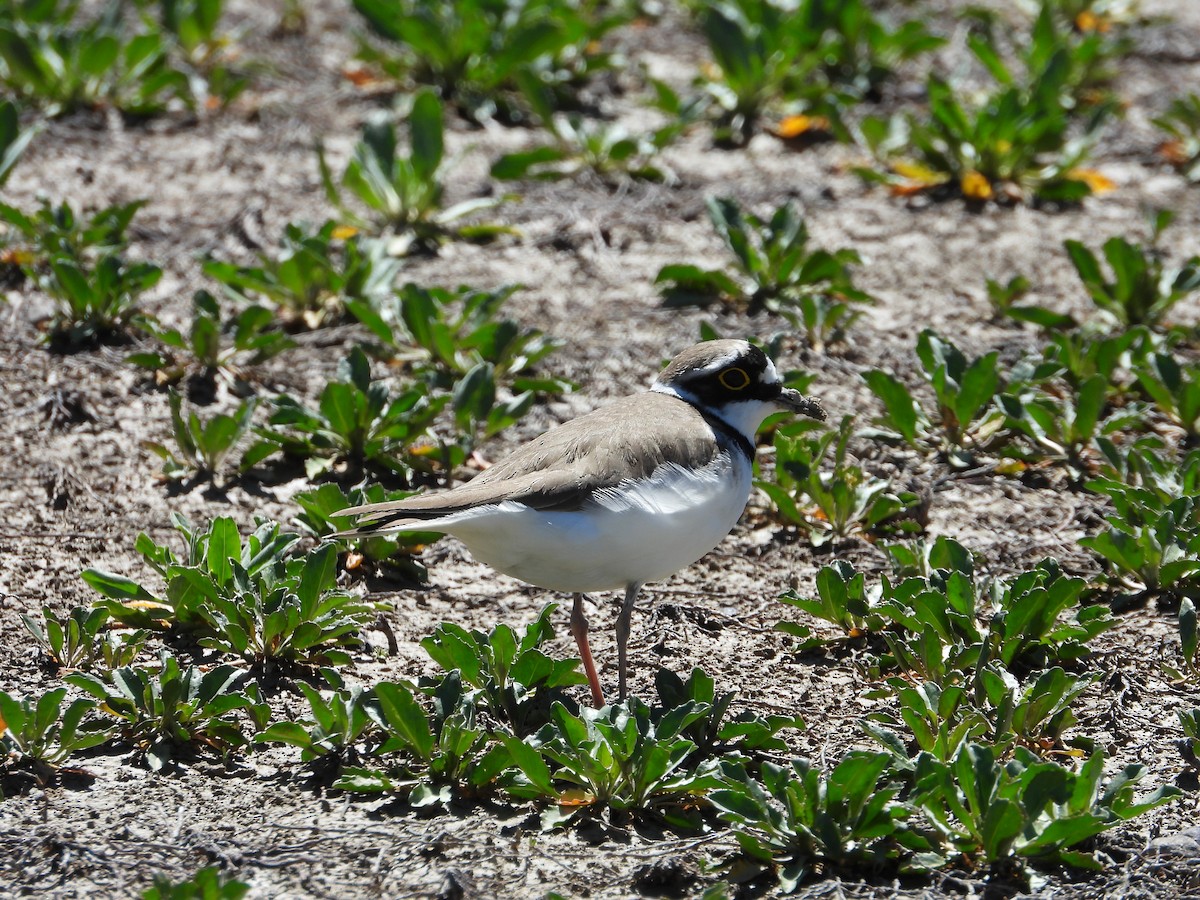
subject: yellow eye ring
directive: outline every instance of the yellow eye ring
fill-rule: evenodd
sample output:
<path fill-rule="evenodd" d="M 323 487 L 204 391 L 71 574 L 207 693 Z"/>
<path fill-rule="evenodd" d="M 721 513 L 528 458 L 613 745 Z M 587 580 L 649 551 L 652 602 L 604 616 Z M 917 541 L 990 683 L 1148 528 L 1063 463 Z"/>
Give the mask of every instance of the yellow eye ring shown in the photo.
<path fill-rule="evenodd" d="M 748 387 L 751 382 L 750 377 L 745 370 L 739 367 L 731 367 L 719 372 L 718 379 L 722 386 L 733 391 L 739 391 Z"/>

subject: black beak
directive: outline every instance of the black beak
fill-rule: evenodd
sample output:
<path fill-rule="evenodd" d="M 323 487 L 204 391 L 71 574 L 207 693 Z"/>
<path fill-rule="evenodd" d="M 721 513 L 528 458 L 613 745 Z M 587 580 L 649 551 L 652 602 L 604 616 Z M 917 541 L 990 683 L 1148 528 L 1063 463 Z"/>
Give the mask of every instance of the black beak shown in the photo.
<path fill-rule="evenodd" d="M 783 388 L 775 399 L 775 403 L 784 409 L 822 421 L 827 420 L 827 415 L 818 400 L 803 395 L 798 391 L 788 388 Z"/>

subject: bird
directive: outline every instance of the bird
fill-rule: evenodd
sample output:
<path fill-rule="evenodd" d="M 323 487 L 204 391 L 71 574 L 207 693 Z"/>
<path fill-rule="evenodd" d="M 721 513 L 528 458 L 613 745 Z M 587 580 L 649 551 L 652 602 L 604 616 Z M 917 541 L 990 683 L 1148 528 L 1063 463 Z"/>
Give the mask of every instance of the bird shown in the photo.
<path fill-rule="evenodd" d="M 344 534 L 370 535 L 409 531 L 441 532 L 458 538 L 478 562 L 545 590 L 573 594 L 571 628 L 596 708 L 606 705 L 588 639 L 589 624 L 584 609 L 585 594 L 624 589 L 624 599 L 616 621 L 619 697 L 626 699 L 627 644 L 632 611 L 643 585 L 663 579 L 700 559 L 732 531 L 750 499 L 756 430 L 771 413 L 785 411 L 825 420 L 820 402 L 788 387 L 765 351 L 745 340 L 723 339 L 703 342 L 680 352 L 656 377 L 649 389 L 623 398 L 553 428 L 521 446 L 470 481 L 447 490 L 343 509 L 334 515 L 357 518 L 356 527 Z"/>

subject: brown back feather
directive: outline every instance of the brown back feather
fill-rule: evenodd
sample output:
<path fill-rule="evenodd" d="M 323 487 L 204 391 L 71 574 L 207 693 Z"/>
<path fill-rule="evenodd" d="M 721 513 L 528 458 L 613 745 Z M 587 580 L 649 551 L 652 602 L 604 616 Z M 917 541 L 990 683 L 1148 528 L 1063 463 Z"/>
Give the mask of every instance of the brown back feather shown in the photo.
<path fill-rule="evenodd" d="M 656 392 L 645 392 L 622 399 L 554 428 L 528 443 L 469 482 L 445 492 L 430 493 L 394 502 L 368 505 L 346 512 L 374 517 L 395 514 L 394 522 L 434 518 L 480 505 L 515 500 L 537 509 L 577 509 L 597 490 L 615 486 L 626 478 L 646 478 L 666 462 L 695 468 L 709 463 L 721 448 L 713 441 L 713 430 L 695 408 L 674 396 Z M 673 437 L 668 443 L 655 436 L 669 432 Z M 654 424 L 653 432 L 645 427 Z"/>

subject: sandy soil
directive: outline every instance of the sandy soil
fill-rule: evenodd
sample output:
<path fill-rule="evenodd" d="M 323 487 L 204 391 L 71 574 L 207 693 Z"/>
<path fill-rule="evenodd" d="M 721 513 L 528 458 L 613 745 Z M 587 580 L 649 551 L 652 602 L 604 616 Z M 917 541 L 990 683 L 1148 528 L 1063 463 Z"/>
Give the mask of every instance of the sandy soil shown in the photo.
<path fill-rule="evenodd" d="M 1183 86 L 1200 84 L 1200 4 L 1162 0 L 1145 8 L 1175 17 L 1137 30 L 1137 52 L 1122 63 L 1118 87 L 1129 108 L 1101 142 L 1096 164 L 1117 189 L 1063 212 L 907 202 L 865 185 L 850 171 L 860 152 L 834 143 L 794 152 L 766 134 L 738 152 L 716 150 L 702 126 L 664 154 L 678 181 L 669 186 L 578 181 L 520 184 L 522 199 L 501 209 L 521 235 L 489 246 L 451 244 L 435 257 L 410 260 L 402 277 L 422 284 L 525 285 L 510 304 L 514 316 L 566 342 L 549 366 L 582 389 L 545 405 L 483 449 L 491 459 L 545 428 L 646 385 L 666 358 L 695 341 L 705 313 L 662 310 L 652 279 L 667 262 L 710 262 L 724 253 L 703 209 L 706 196 L 726 194 L 759 211 L 796 198 L 819 245 L 855 248 L 865 260 L 856 282 L 878 298 L 846 344 L 820 356 L 789 339 L 784 364 L 816 373 L 812 389 L 833 415 L 877 410 L 858 373 L 883 366 L 915 384 L 914 342 L 922 327 L 934 326 L 972 353 L 998 348 L 1008 361 L 1037 344 L 1036 333 L 991 319 L 983 279 L 1027 273 L 1037 303 L 1080 312 L 1087 302 L 1060 245 L 1065 238 L 1145 237 L 1145 209 L 1173 207 L 1172 256 L 1200 253 L 1200 194 L 1159 160 L 1153 118 Z M 681 838 L 610 827 L 541 833 L 529 807 L 476 805 L 426 817 L 391 801 L 321 795 L 308 785 L 298 754 L 279 748 L 154 776 L 117 754 L 88 757 L 85 783 L 14 792 L 0 802 L 0 895 L 56 897 L 132 897 L 158 872 L 180 878 L 213 861 L 252 885 L 252 897 L 478 897 L 699 895 L 735 846 L 728 832 Z M 356 47 L 355 18 L 339 0 L 314 0 L 302 35 L 278 32 L 279 5 L 231 2 L 230 22 L 254 71 L 252 87 L 230 110 L 198 121 L 171 117 L 136 126 L 99 113 L 56 120 L 33 143 L 2 194 L 6 202 L 30 209 L 40 193 L 88 209 L 145 198 L 131 251 L 167 271 L 146 306 L 169 322 L 186 319 L 205 255 L 247 263 L 290 222 L 328 217 L 312 147 L 321 138 L 338 168 L 365 118 L 388 100 L 359 90 L 340 74 Z M 49 308 L 36 292 L 12 292 L 0 314 L 0 689 L 39 693 L 55 683 L 18 618 L 45 605 L 62 612 L 93 599 L 78 573 L 91 565 L 147 579 L 132 543 L 140 530 L 164 540 L 174 511 L 199 521 L 230 514 L 246 528 L 260 515 L 290 521 L 303 480 L 243 482 L 225 492 L 168 492 L 143 441 L 169 437 L 168 398 L 122 360 L 129 347 L 62 355 L 46 352 L 35 326 Z M 863 541 L 817 551 L 769 522 L 765 497 L 755 496 L 741 526 L 706 559 L 645 593 L 631 638 L 634 692 L 651 695 L 657 665 L 682 673 L 701 663 L 749 709 L 799 711 L 810 727 L 792 738 L 796 753 L 830 759 L 863 742 L 855 723 L 877 703 L 860 697 L 868 683 L 855 656 L 799 656 L 771 625 L 793 615 L 774 599 L 790 586 L 810 589 L 818 566 L 836 555 L 876 573 L 888 568 L 883 552 Z M 1124 614 L 1094 662 L 1103 678 L 1081 699 L 1079 731 L 1107 749 L 1113 766 L 1138 761 L 1150 767 L 1149 783 L 1179 783 L 1186 796 L 1099 839 L 1112 864 L 1103 873 L 1044 872 L 1043 894 L 1066 898 L 1200 896 L 1200 848 L 1177 835 L 1197 822 L 1198 793 L 1174 746 L 1176 709 L 1197 705 L 1197 689 L 1169 685 L 1159 666 L 1176 651 L 1173 616 L 1150 607 Z M 996 476 L 960 479 L 939 463 L 856 443 L 865 467 L 932 494 L 928 534 L 953 536 L 983 555 L 992 573 L 1012 573 L 1053 554 L 1073 573 L 1095 574 L 1096 562 L 1074 542 L 1100 523 L 1101 502 L 1054 479 L 1038 484 Z M 361 651 L 347 677 L 362 683 L 435 671 L 417 642 L 443 620 L 477 628 L 530 622 L 547 597 L 475 562 L 451 539 L 427 550 L 428 586 L 382 592 L 400 648 L 394 657 Z M 314 397 L 361 331 L 342 327 L 300 336 L 300 347 L 263 368 L 262 389 Z M 707 52 L 674 12 L 660 22 L 615 32 L 613 46 L 684 87 Z M 969 872 L 900 882 L 870 873 L 831 873 L 801 888 L 800 897 L 986 895 L 991 888 Z M 464 156 L 449 185 L 450 202 L 489 192 L 487 168 L 502 151 L 537 141 L 531 132 L 453 124 L 449 143 Z M 603 680 L 615 684 L 614 597 L 597 597 L 592 617 Z M 644 123 L 632 69 L 600 105 L 612 116 Z M 962 35 L 947 2 L 929 3 L 931 27 L 953 39 L 936 64 L 962 62 Z M 782 322 L 724 314 L 714 320 L 724 335 L 770 335 Z M 916 70 L 889 104 L 920 91 Z M 60 422 L 48 413 L 57 402 L 81 412 Z M 563 610 L 555 649 L 571 652 Z M 296 695 L 277 700 L 298 711 Z"/>

